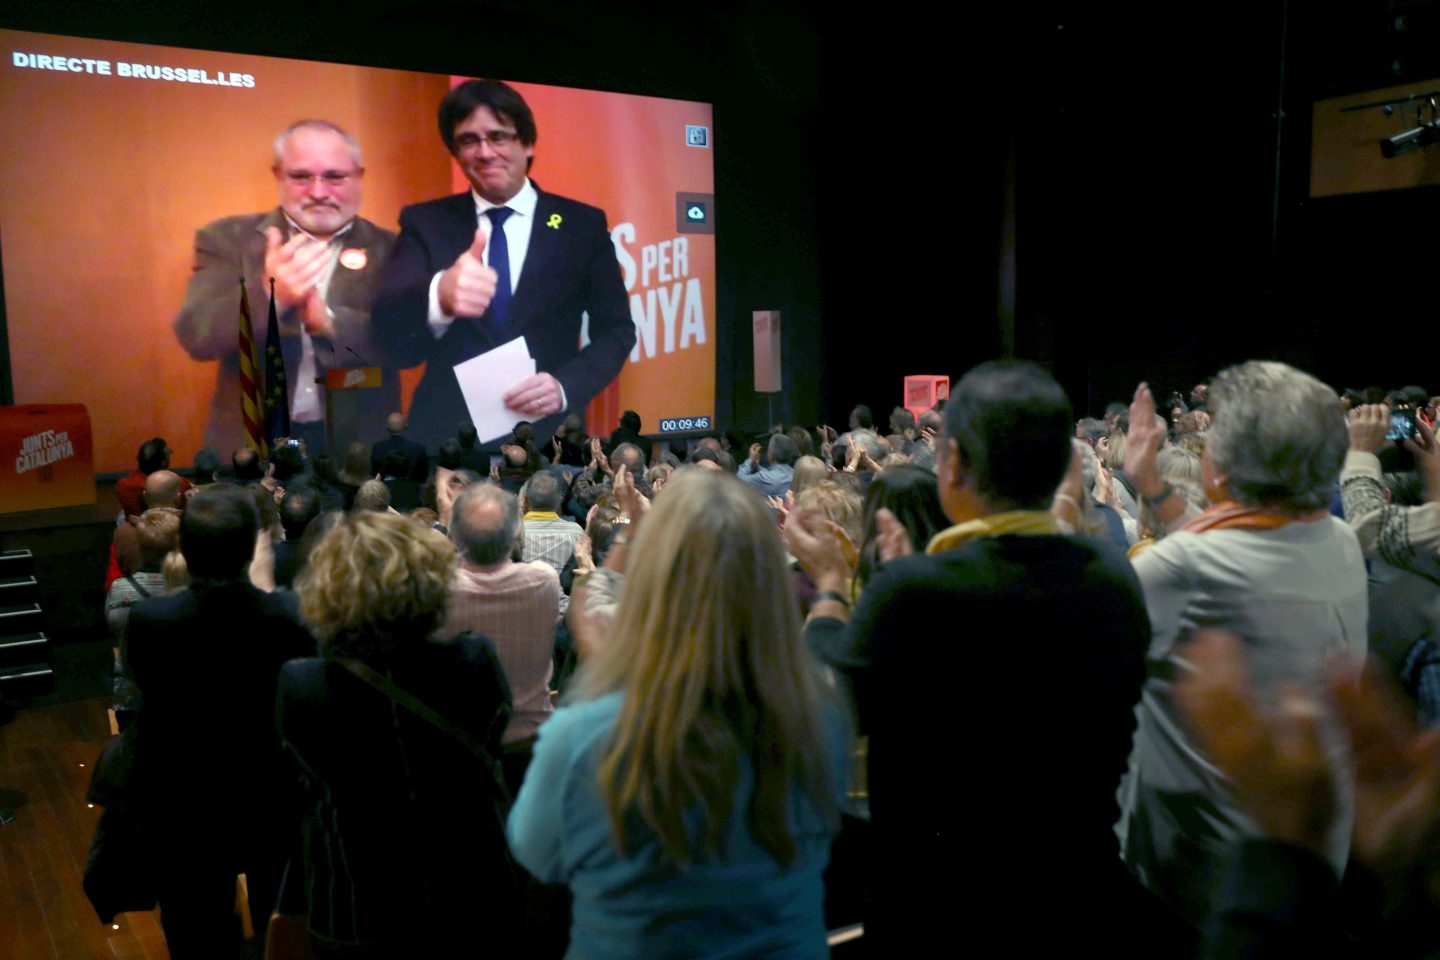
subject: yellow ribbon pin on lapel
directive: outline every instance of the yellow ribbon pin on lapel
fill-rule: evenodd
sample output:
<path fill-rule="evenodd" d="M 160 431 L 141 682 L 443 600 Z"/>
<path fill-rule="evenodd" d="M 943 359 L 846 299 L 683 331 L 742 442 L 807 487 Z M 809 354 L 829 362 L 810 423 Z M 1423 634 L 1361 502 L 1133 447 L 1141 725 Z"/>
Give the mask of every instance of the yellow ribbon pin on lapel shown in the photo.
<path fill-rule="evenodd" d="M 557 214 L 551 214 L 549 217 L 546 225 L 552 229 L 558 230 L 562 221 L 561 215 Z"/>

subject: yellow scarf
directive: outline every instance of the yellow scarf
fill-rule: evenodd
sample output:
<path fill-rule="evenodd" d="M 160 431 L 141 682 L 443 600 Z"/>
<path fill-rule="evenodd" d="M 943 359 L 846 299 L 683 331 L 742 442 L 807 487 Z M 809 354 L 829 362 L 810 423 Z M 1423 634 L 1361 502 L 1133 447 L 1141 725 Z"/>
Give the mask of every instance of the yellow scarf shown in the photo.
<path fill-rule="evenodd" d="M 1058 525 L 1049 512 L 1039 511 L 1009 511 L 970 520 L 951 527 L 936 534 L 926 549 L 926 553 L 933 554 L 953 549 L 976 539 L 1006 535 L 1052 535 L 1061 533 Z"/>

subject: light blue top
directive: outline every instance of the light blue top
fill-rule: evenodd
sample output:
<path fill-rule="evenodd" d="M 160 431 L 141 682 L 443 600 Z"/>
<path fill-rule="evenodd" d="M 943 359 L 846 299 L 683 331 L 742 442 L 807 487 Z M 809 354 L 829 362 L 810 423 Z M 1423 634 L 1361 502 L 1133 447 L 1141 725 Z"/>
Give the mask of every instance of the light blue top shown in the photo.
<path fill-rule="evenodd" d="M 506 826 L 509 843 L 518 861 L 544 882 L 569 884 L 574 896 L 569 958 L 759 957 L 827 957 L 822 878 L 834 830 L 798 787 L 791 793 L 790 826 L 797 843 L 797 856 L 789 867 L 781 867 L 750 834 L 746 814 L 754 785 L 753 766 L 743 758 L 725 856 L 697 860 L 683 870 L 666 857 L 656 837 L 631 832 L 632 855 L 622 857 L 612 839 L 609 819 L 598 785 L 598 760 L 621 708 L 621 693 L 560 709 L 541 727 L 533 760 Z M 831 781 L 838 810 L 848 779 L 848 737 L 837 712 L 827 731 Z"/>

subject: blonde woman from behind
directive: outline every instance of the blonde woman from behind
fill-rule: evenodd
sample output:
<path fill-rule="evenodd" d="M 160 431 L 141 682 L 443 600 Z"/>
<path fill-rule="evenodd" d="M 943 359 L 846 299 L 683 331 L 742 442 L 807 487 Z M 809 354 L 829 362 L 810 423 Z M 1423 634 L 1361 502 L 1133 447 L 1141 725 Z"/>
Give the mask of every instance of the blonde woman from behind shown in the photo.
<path fill-rule="evenodd" d="M 754 492 L 729 475 L 680 469 L 644 519 L 631 544 L 628 584 L 609 640 L 581 670 L 573 703 L 556 712 L 541 730 L 535 757 L 508 823 L 508 838 L 517 860 L 544 882 L 567 883 L 575 894 L 569 956 L 827 957 L 822 879 L 845 788 L 850 738 L 840 711 L 804 643 L 781 544 L 768 511 Z"/>

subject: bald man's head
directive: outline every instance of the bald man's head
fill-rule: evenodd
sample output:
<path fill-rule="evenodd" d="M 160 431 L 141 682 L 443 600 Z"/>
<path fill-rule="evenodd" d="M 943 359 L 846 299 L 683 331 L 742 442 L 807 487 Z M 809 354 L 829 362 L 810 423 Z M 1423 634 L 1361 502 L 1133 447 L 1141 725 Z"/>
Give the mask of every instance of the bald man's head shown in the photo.
<path fill-rule="evenodd" d="M 144 493 L 144 500 L 148 507 L 179 507 L 182 478 L 173 471 L 161 469 L 150 473 L 146 478 Z"/>
<path fill-rule="evenodd" d="M 398 436 L 403 433 L 406 426 L 405 418 L 401 413 L 396 412 L 389 415 L 387 419 L 387 429 L 390 434 Z"/>

